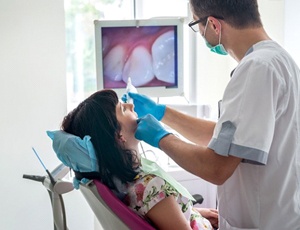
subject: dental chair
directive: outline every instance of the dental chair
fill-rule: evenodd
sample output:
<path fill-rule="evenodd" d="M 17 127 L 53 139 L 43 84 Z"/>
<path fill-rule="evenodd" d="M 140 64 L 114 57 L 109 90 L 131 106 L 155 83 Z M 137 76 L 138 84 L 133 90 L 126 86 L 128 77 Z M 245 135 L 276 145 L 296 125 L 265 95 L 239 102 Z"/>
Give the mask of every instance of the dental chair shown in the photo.
<path fill-rule="evenodd" d="M 97 180 L 92 180 L 85 184 L 80 184 L 79 188 L 88 203 L 92 209 L 99 222 L 104 230 L 154 230 L 155 228 L 151 226 L 148 222 L 143 219 L 131 210 L 123 203 L 116 196 L 106 185 Z"/>

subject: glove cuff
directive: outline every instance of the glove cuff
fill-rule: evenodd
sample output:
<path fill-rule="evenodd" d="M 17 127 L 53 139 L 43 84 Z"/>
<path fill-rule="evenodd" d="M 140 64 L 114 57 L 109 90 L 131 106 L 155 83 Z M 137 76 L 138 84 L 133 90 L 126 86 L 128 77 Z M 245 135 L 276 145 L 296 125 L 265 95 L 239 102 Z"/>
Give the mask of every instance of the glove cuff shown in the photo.
<path fill-rule="evenodd" d="M 166 105 L 160 104 L 159 103 L 156 107 L 156 109 L 155 118 L 159 121 L 161 121 L 165 113 L 166 107 Z"/>
<path fill-rule="evenodd" d="M 165 130 L 163 132 L 159 133 L 156 137 L 154 141 L 154 147 L 160 148 L 159 143 L 162 138 L 170 134 L 171 134 L 171 133 Z"/>

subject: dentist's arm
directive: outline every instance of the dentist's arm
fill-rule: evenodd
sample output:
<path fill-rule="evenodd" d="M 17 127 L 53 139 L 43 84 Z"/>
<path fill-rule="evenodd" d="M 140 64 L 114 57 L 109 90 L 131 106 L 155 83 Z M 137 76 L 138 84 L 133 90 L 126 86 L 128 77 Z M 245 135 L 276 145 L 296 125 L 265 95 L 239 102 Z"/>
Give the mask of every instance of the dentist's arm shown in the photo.
<path fill-rule="evenodd" d="M 203 145 L 197 145 L 188 143 L 165 130 L 158 120 L 149 114 L 141 118 L 140 117 L 135 136 L 137 139 L 142 140 L 155 147 L 158 147 L 168 155 L 179 165 L 186 170 L 212 183 L 219 185 L 224 183 L 232 174 L 242 159 L 231 156 L 225 157 L 217 154 L 212 150 Z"/>
<path fill-rule="evenodd" d="M 215 122 L 193 117 L 182 113 L 173 109 L 167 106 L 163 117 L 161 121 L 179 133 L 187 139 L 196 144 L 207 146 L 212 137 L 214 128 L 215 126 Z"/>
<path fill-rule="evenodd" d="M 219 185 L 223 184 L 233 173 L 241 161 L 241 159 L 233 156 L 223 156 L 216 154 L 213 150 L 206 147 L 202 145 L 196 145 L 188 143 L 180 139 L 174 135 L 168 135 L 159 140 L 159 145 L 160 149 L 173 159 L 176 163 L 186 170 L 199 177 L 214 184 Z"/>

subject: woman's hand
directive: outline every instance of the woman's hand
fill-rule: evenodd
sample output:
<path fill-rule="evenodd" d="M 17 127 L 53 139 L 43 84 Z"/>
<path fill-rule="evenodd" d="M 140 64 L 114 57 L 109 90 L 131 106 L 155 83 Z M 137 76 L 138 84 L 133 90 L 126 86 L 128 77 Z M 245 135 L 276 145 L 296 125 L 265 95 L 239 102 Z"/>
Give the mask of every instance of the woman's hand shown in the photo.
<path fill-rule="evenodd" d="M 200 213 L 203 217 L 210 221 L 211 225 L 215 228 L 218 228 L 218 211 L 216 209 L 202 208 L 198 208 L 194 207 L 194 209 Z"/>

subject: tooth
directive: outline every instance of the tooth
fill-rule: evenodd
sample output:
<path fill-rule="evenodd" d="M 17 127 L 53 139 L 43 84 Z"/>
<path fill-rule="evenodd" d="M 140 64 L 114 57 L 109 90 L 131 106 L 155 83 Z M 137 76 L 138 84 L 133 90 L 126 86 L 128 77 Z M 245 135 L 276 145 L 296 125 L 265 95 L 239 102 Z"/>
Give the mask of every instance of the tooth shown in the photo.
<path fill-rule="evenodd" d="M 105 56 L 108 51 L 110 44 L 109 37 L 105 36 L 103 36 L 102 41 L 102 52 L 104 56 Z"/>
<path fill-rule="evenodd" d="M 126 50 L 124 46 L 118 45 L 111 49 L 105 57 L 103 62 L 104 74 L 105 77 L 113 81 L 121 81 L 122 79 L 122 73 L 125 61 L 126 54 Z"/>
<path fill-rule="evenodd" d="M 169 83 L 175 83 L 175 74 L 174 69 L 175 65 L 174 58 L 175 55 L 174 50 L 175 49 L 174 42 L 174 31 L 170 31 L 163 34 L 156 39 L 152 46 L 153 68 L 154 73 L 157 79 Z"/>
<path fill-rule="evenodd" d="M 132 52 L 128 60 L 126 61 L 123 72 L 123 81 L 127 83 L 128 77 L 131 77 L 131 81 L 134 86 L 140 86 L 144 85 L 148 83 L 152 80 L 154 79 L 154 74 L 152 68 L 152 60 L 151 56 L 149 52 L 146 48 L 142 46 L 137 46 Z"/>

